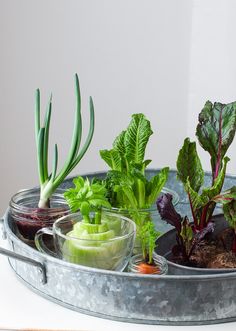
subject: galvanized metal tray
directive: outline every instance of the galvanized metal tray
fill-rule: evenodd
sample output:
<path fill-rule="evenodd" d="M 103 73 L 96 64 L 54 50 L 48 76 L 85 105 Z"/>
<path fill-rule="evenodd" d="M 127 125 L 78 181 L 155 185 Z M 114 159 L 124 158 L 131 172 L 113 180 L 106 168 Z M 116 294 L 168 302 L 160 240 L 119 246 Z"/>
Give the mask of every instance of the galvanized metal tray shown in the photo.
<path fill-rule="evenodd" d="M 236 321 L 236 272 L 219 274 L 189 275 L 170 275 L 160 276 L 150 275 L 146 276 L 123 272 L 117 272 L 94 269 L 69 263 L 50 256 L 44 255 L 24 243 L 16 235 L 13 223 L 7 210 L 3 219 L 5 236 L 9 242 L 12 253 L 1 248 L 0 253 L 10 256 L 9 260 L 11 267 L 19 279 L 32 290 L 48 299 L 73 310 L 90 315 L 116 320 L 137 323 L 175 325 L 190 325 L 209 324 Z M 181 198 L 178 207 L 180 212 L 188 213 L 187 202 L 182 186 L 176 180 L 176 171 L 171 171 L 167 187 L 178 192 Z M 235 185 L 236 180 L 235 176 L 226 176 L 225 188 Z M 70 187 L 72 180 L 72 177 L 63 183 L 63 187 Z M 87 174 L 88 177 L 98 176 L 103 177 L 105 173 Z M 149 170 L 146 176 L 151 176 L 157 170 Z M 206 173 L 206 181 L 210 181 L 210 176 Z"/>

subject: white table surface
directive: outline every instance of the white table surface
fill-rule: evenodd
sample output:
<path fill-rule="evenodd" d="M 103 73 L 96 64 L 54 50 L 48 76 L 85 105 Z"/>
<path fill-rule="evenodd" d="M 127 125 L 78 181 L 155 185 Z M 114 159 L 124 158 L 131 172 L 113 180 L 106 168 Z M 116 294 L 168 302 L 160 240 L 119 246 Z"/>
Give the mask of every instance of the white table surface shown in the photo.
<path fill-rule="evenodd" d="M 164 331 L 177 331 L 181 330 L 192 331 L 217 331 L 221 330 L 228 331 L 236 330 L 236 323 L 230 323 L 210 325 L 200 326 L 170 326 L 150 325 L 134 324 L 112 321 L 88 316 L 68 309 L 49 301 L 42 297 L 34 293 L 19 281 L 10 267 L 6 257 L 0 255 L 0 330 L 5 329 L 54 329 L 81 330 L 107 331 L 125 330 L 144 331 L 151 330 Z M 6 242 L 0 241 L 1 247 L 7 248 Z"/>

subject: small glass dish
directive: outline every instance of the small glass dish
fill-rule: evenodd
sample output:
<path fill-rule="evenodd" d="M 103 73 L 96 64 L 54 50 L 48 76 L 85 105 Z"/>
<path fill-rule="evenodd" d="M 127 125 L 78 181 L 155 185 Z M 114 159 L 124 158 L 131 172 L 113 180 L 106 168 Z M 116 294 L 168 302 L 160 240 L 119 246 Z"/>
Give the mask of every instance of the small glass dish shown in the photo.
<path fill-rule="evenodd" d="M 153 274 L 164 275 L 168 273 L 168 266 L 167 261 L 164 257 L 154 253 L 153 256 L 153 264 L 148 264 L 144 259 L 142 255 L 142 254 L 133 255 L 130 260 L 128 266 L 128 271 L 130 272 L 144 274 Z"/>
<path fill-rule="evenodd" d="M 131 220 L 121 215 L 108 212 L 109 221 L 102 219 L 100 226 L 105 228 L 104 233 L 102 230 L 98 232 L 91 228 L 98 228 L 97 224 L 84 223 L 82 214 L 79 212 L 77 213 L 70 214 L 59 219 L 53 224 L 52 228 L 45 228 L 41 229 L 36 233 L 35 240 L 35 245 L 40 252 L 65 260 L 65 261 L 81 265 L 94 268 L 110 270 L 123 271 L 127 265 L 133 248 L 136 228 L 135 223 Z M 48 235 L 53 237 L 55 251 L 50 250 L 45 244 L 44 235 Z M 86 231 L 88 225 L 90 230 L 88 234 Z M 83 231 L 78 231 L 79 227 L 85 230 Z"/>

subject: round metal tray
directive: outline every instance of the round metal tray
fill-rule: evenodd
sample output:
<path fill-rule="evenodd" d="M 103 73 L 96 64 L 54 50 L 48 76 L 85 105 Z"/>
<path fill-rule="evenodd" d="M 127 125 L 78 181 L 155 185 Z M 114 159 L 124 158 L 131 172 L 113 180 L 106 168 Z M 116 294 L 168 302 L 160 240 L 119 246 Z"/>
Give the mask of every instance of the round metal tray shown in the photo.
<path fill-rule="evenodd" d="M 3 219 L 5 235 L 9 241 L 12 253 L 1 248 L 0 253 L 10 256 L 9 261 L 12 268 L 20 280 L 32 290 L 48 299 L 66 307 L 90 315 L 116 320 L 136 323 L 177 325 L 192 325 L 228 322 L 236 320 L 236 273 L 193 275 L 169 275 L 161 276 L 149 275 L 145 276 L 131 273 L 109 271 L 89 268 L 69 263 L 50 256 L 44 255 L 24 243 L 16 236 L 13 224 L 7 210 Z M 176 172 L 171 170 L 168 182 L 166 186 L 179 194 L 180 200 L 178 211 L 182 213 L 188 213 L 186 196 L 180 183 L 176 181 Z M 236 180 L 235 176 L 226 176 L 225 187 L 235 185 Z M 103 177 L 105 172 L 87 174 L 88 177 L 98 176 Z M 72 178 L 70 178 L 62 184 L 65 188 L 71 186 Z M 158 170 L 149 170 L 146 176 L 150 176 Z M 205 181 L 210 182 L 210 176 L 207 172 Z"/>

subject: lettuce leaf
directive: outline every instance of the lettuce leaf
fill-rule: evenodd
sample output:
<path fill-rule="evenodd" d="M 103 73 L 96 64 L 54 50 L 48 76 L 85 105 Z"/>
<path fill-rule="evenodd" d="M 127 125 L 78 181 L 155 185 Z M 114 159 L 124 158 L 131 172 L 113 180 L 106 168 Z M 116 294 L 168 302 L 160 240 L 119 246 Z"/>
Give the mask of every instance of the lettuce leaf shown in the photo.
<path fill-rule="evenodd" d="M 153 133 L 151 129 L 150 121 L 146 119 L 146 117 L 142 114 L 134 114 L 133 113 L 131 122 L 128 127 L 124 135 L 125 156 L 129 162 L 142 163 L 144 160 L 145 153 L 146 147 L 150 137 Z"/>
<path fill-rule="evenodd" d="M 169 171 L 169 167 L 164 167 L 159 173 L 152 177 L 150 181 L 146 183 L 146 187 L 148 186 L 148 191 L 146 188 L 146 191 L 150 192 L 146 197 L 146 204 L 147 206 L 151 206 L 155 201 L 157 197 L 158 197 L 168 178 Z"/>
<path fill-rule="evenodd" d="M 109 150 L 101 150 L 100 153 L 101 158 L 107 163 L 111 170 L 108 172 L 106 180 L 106 187 L 108 191 L 108 197 L 113 207 L 133 209 L 135 204 L 137 209 L 144 209 L 149 208 L 154 203 L 165 183 L 168 177 L 169 168 L 167 167 L 163 169 L 149 181 L 145 178 L 145 170 L 151 161 L 152 160 L 145 160 L 145 151 L 150 137 L 153 133 L 151 127 L 150 121 L 144 116 L 146 115 L 139 113 L 141 114 L 133 114 L 131 121 L 127 129 L 122 131 L 113 142 L 113 149 Z"/>
<path fill-rule="evenodd" d="M 112 170 L 121 170 L 122 168 L 122 160 L 120 154 L 117 150 L 113 149 L 111 150 L 100 150 L 100 155 L 101 157 L 107 164 Z"/>

